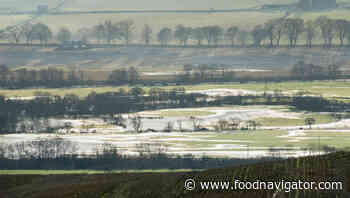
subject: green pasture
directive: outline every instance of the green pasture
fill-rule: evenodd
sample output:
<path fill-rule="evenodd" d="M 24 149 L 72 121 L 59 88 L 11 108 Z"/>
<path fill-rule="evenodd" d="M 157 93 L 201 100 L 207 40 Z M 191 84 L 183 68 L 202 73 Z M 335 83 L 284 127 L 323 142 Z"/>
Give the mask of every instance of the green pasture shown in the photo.
<path fill-rule="evenodd" d="M 322 81 L 304 82 L 290 81 L 292 82 L 270 83 L 246 83 L 242 84 L 238 83 L 214 84 L 205 84 L 182 86 L 166 86 L 158 87 L 166 90 L 170 90 L 174 88 L 184 87 L 188 91 L 197 91 L 213 89 L 241 89 L 246 90 L 263 92 L 265 90 L 271 92 L 277 90 L 281 90 L 285 92 L 292 92 L 304 91 L 310 93 L 308 94 L 322 95 L 326 97 L 350 97 L 350 82 L 342 81 Z M 0 95 L 3 95 L 7 97 L 27 97 L 34 96 L 36 92 L 47 92 L 53 95 L 58 95 L 63 96 L 67 94 L 75 94 L 81 97 L 85 97 L 92 92 L 101 93 L 117 91 L 121 88 L 123 88 L 127 90 L 131 88 L 127 86 L 116 87 L 108 86 L 102 87 L 94 87 L 72 88 L 63 88 L 53 89 L 49 88 L 45 89 L 41 88 L 27 89 L 10 90 L 4 89 L 0 90 Z M 147 91 L 153 87 L 142 87 Z"/>
<path fill-rule="evenodd" d="M 197 139 L 192 141 L 190 137 L 188 141 L 182 139 L 187 137 L 165 136 L 155 137 L 151 140 L 157 141 L 157 139 L 168 139 L 168 144 L 174 146 L 182 147 L 194 151 L 246 151 L 248 146 L 252 150 L 266 150 L 274 148 L 284 147 L 292 149 L 299 148 L 313 148 L 319 145 L 321 147 L 325 146 L 334 147 L 341 150 L 347 149 L 349 148 L 350 132 L 338 132 L 335 130 L 330 131 L 324 130 L 322 131 L 304 130 L 305 135 L 299 135 L 287 137 L 289 132 L 285 130 L 257 130 L 255 131 L 241 131 L 218 133 L 208 133 L 204 135 L 202 134 L 204 137 L 197 136 L 191 137 Z M 229 148 L 211 149 L 222 145 L 230 145 L 234 148 Z M 239 148 L 239 144 L 244 147 Z M 233 147 L 237 145 L 237 149 Z M 176 139 L 180 138 L 180 140 Z"/>
<path fill-rule="evenodd" d="M 315 124 L 321 124 L 330 123 L 335 121 L 333 117 L 329 114 L 324 114 L 311 113 L 307 114 L 303 114 L 300 118 L 295 119 L 289 118 L 262 118 L 255 120 L 262 126 L 267 126 L 265 127 L 274 126 L 304 126 L 305 124 L 305 119 L 308 118 L 314 118 L 316 122 Z"/>

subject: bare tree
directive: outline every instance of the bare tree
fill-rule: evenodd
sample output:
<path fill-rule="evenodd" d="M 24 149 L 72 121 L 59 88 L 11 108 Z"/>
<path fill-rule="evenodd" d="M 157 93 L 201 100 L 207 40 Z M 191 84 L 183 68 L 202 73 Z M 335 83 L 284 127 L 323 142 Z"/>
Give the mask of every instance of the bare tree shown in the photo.
<path fill-rule="evenodd" d="M 62 43 L 66 42 L 67 41 L 71 40 L 72 35 L 71 31 L 67 28 L 64 27 L 60 29 L 56 36 L 57 40 L 61 42 Z"/>
<path fill-rule="evenodd" d="M 239 28 L 236 26 L 231 26 L 231 27 L 227 29 L 229 30 L 227 30 L 225 35 L 227 39 L 229 39 L 231 41 L 231 45 L 234 46 L 236 37 L 239 31 Z"/>
<path fill-rule="evenodd" d="M 280 19 L 276 19 L 274 28 L 275 34 L 276 43 L 277 47 L 280 47 L 280 40 L 281 40 L 284 28 L 285 19 L 283 18 L 278 18 Z"/>
<path fill-rule="evenodd" d="M 139 73 L 135 67 L 130 67 L 128 70 L 128 82 L 132 84 L 136 83 L 138 82 L 140 78 L 140 74 Z"/>
<path fill-rule="evenodd" d="M 233 130 L 237 130 L 239 128 L 240 124 L 242 121 L 240 119 L 236 118 L 231 118 L 230 121 L 229 125 L 230 124 L 231 125 L 231 129 Z"/>
<path fill-rule="evenodd" d="M 266 35 L 270 42 L 270 47 L 273 47 L 274 45 L 274 40 L 276 40 L 276 46 L 279 47 L 281 38 L 282 36 L 283 31 L 284 19 L 282 18 L 277 18 L 279 19 L 275 19 L 269 20 L 269 21 L 265 23 L 264 28 L 266 32 Z"/>
<path fill-rule="evenodd" d="M 228 128 L 228 124 L 229 124 L 227 120 L 222 119 L 218 121 L 217 126 L 218 124 L 218 129 L 221 131 L 223 131 L 227 129 Z"/>
<path fill-rule="evenodd" d="M 56 138 L 52 139 L 52 144 L 51 142 L 54 152 L 54 156 L 52 157 L 56 158 L 62 156 L 64 156 L 70 154 L 75 154 L 78 149 L 78 146 L 74 143 L 70 141 L 65 140 L 61 138 Z"/>
<path fill-rule="evenodd" d="M 170 42 L 172 38 L 172 30 L 168 28 L 164 28 L 162 29 L 161 29 L 157 36 L 158 40 L 161 44 L 161 45 L 165 46 L 168 45 L 169 41 Z"/>
<path fill-rule="evenodd" d="M 0 159 L 2 159 L 6 157 L 6 156 L 8 145 L 4 143 L 0 144 Z"/>
<path fill-rule="evenodd" d="M 193 28 L 192 37 L 193 39 L 197 41 L 197 45 L 200 45 L 198 46 L 202 45 L 202 42 L 205 38 L 204 31 L 203 33 L 203 28 L 199 27 L 194 29 Z"/>
<path fill-rule="evenodd" d="M 206 40 L 208 45 L 210 45 L 212 42 L 211 30 L 211 26 L 205 26 L 207 27 L 203 27 L 202 30 L 204 37 Z"/>
<path fill-rule="evenodd" d="M 332 42 L 335 36 L 336 32 L 336 24 L 334 20 L 330 19 L 325 16 L 320 16 L 322 17 L 317 18 L 316 23 L 319 27 L 321 31 L 322 37 L 324 41 L 324 47 L 330 47 L 332 46 Z"/>
<path fill-rule="evenodd" d="M 95 26 L 94 26 L 92 31 L 92 35 L 97 39 L 98 43 L 102 43 L 101 42 L 105 37 L 106 33 L 105 28 L 103 24 L 99 24 Z"/>
<path fill-rule="evenodd" d="M 205 26 L 207 27 L 203 27 L 202 29 L 204 36 L 204 37 L 207 41 L 208 45 L 215 44 L 216 46 L 221 39 L 222 39 L 224 32 L 223 28 L 219 26 Z"/>
<path fill-rule="evenodd" d="M 135 132 L 140 133 L 142 132 L 142 127 L 143 123 L 142 122 L 142 118 L 139 116 L 135 116 L 131 118 L 131 123 L 135 131 Z"/>
<path fill-rule="evenodd" d="M 256 25 L 258 26 L 255 26 L 251 33 L 252 37 L 254 41 L 254 45 L 257 47 L 261 46 L 261 42 L 266 39 L 267 34 L 265 30 L 261 25 Z"/>
<path fill-rule="evenodd" d="M 164 129 L 165 132 L 172 132 L 174 128 L 174 123 L 170 121 L 168 122 L 167 123 Z"/>
<path fill-rule="evenodd" d="M 70 133 L 70 131 L 73 127 L 72 122 L 65 122 L 64 124 L 64 128 L 68 134 L 69 131 Z"/>
<path fill-rule="evenodd" d="M 0 83 L 2 84 L 6 84 L 8 80 L 8 75 L 9 77 L 10 72 L 9 68 L 5 65 L 0 65 Z"/>
<path fill-rule="evenodd" d="M 193 129 L 194 131 L 198 131 L 200 129 L 201 121 L 200 119 L 193 117 L 190 118 L 190 119 L 192 123 Z"/>
<path fill-rule="evenodd" d="M 304 30 L 304 20 L 302 19 L 294 19 L 290 18 L 286 20 L 284 24 L 285 30 L 285 32 L 288 38 L 289 42 L 289 47 L 296 47 L 299 36 Z"/>
<path fill-rule="evenodd" d="M 7 28 L 8 34 L 8 39 L 10 39 L 10 41 L 14 41 L 16 44 L 20 42 L 20 41 L 23 36 L 23 29 L 19 27 L 15 27 L 11 26 Z"/>
<path fill-rule="evenodd" d="M 348 24 L 346 30 L 346 35 L 345 36 L 348 42 L 348 45 L 350 45 L 350 24 Z"/>
<path fill-rule="evenodd" d="M 273 97 L 277 99 L 275 100 L 278 102 L 280 102 L 283 95 L 283 93 L 281 89 L 277 89 L 273 90 Z"/>
<path fill-rule="evenodd" d="M 183 120 L 177 120 L 177 123 L 179 131 L 182 132 L 183 130 Z"/>
<path fill-rule="evenodd" d="M 339 113 L 333 113 L 332 116 L 336 122 L 337 122 L 343 119 L 343 115 Z"/>
<path fill-rule="evenodd" d="M 306 118 L 305 120 L 305 124 L 309 126 L 309 130 L 310 129 L 312 128 L 312 124 L 313 126 L 316 122 L 317 121 L 313 118 Z"/>
<path fill-rule="evenodd" d="M 122 126 L 123 128 L 127 128 L 126 123 L 127 120 L 120 114 L 119 114 L 116 116 L 115 117 L 112 113 L 111 118 L 111 124 L 118 126 Z"/>
<path fill-rule="evenodd" d="M 110 143 L 106 143 L 106 142 L 102 144 L 100 149 L 97 149 L 96 154 L 97 156 L 101 154 L 99 153 L 102 152 L 102 156 L 105 158 L 112 158 L 117 156 L 118 154 L 118 148 L 114 145 Z"/>
<path fill-rule="evenodd" d="M 6 31 L 7 30 L 0 30 L 0 39 L 7 39 L 8 35 Z"/>
<path fill-rule="evenodd" d="M 142 88 L 138 87 L 135 87 L 130 90 L 130 94 L 136 97 L 142 96 L 146 93 Z"/>
<path fill-rule="evenodd" d="M 65 156 L 75 154 L 78 149 L 78 146 L 74 143 L 70 141 L 65 140 L 61 138 L 54 138 L 52 139 L 37 139 L 33 141 L 29 142 L 18 143 L 14 145 L 13 149 L 14 157 L 18 157 L 20 156 L 29 158 L 42 159 L 51 159 Z"/>
<path fill-rule="evenodd" d="M 150 155 L 152 151 L 151 146 L 151 144 L 147 143 L 140 143 L 142 144 L 138 144 L 137 143 L 136 148 L 140 156 Z"/>
<path fill-rule="evenodd" d="M 93 32 L 92 29 L 83 27 L 83 28 L 78 29 L 75 34 L 75 38 L 76 36 L 77 38 L 78 39 L 85 42 L 86 43 L 88 42 L 89 38 L 91 38 L 93 36 Z"/>
<path fill-rule="evenodd" d="M 119 33 L 118 33 L 120 38 L 124 40 L 127 46 L 129 44 L 133 35 L 133 32 L 135 28 L 133 20 L 127 19 L 129 20 L 120 21 L 122 22 L 117 23 L 117 28 L 118 26 Z"/>
<path fill-rule="evenodd" d="M 257 130 L 256 129 L 259 124 L 254 120 L 251 120 L 247 121 L 248 128 L 253 130 Z"/>
<path fill-rule="evenodd" d="M 312 21 L 307 21 L 305 27 L 306 41 L 306 45 L 310 48 L 312 48 L 312 42 L 315 37 L 317 34 L 316 28 L 316 24 Z"/>
<path fill-rule="evenodd" d="M 296 75 L 294 76 L 302 77 L 304 79 L 306 75 L 306 71 L 305 62 L 303 61 L 298 61 L 292 68 L 291 70 L 292 74 Z"/>
<path fill-rule="evenodd" d="M 105 22 L 103 27 L 104 29 L 104 35 L 107 42 L 109 44 L 115 39 L 119 38 L 119 29 L 115 26 L 116 25 L 111 22 L 113 21 L 108 20 L 106 21 Z"/>
<path fill-rule="evenodd" d="M 191 37 L 192 32 L 192 28 L 183 26 L 184 25 L 177 25 L 176 28 L 174 35 L 175 38 L 181 43 L 185 46 L 186 46 L 188 41 Z"/>
<path fill-rule="evenodd" d="M 210 29 L 211 34 L 213 43 L 214 43 L 216 46 L 221 39 L 222 39 L 224 31 L 222 27 L 218 26 L 212 26 Z"/>
<path fill-rule="evenodd" d="M 35 40 L 39 40 L 41 44 L 45 44 L 45 46 L 52 37 L 52 32 L 50 28 L 47 25 L 40 23 L 33 25 L 33 39 Z"/>
<path fill-rule="evenodd" d="M 243 30 L 239 31 L 239 32 L 237 36 L 237 39 L 243 47 L 245 47 L 249 38 L 249 32 L 245 31 L 246 30 Z"/>
<path fill-rule="evenodd" d="M 34 32 L 33 24 L 29 23 L 27 23 L 22 26 L 23 34 L 25 38 L 27 44 L 31 44 L 33 40 Z"/>
<path fill-rule="evenodd" d="M 151 27 L 147 24 L 146 24 L 143 29 L 142 34 L 143 41 L 144 41 L 146 45 L 149 45 L 150 41 L 151 43 L 152 35 L 152 31 Z"/>
<path fill-rule="evenodd" d="M 341 19 L 339 19 L 335 21 L 336 32 L 338 36 L 341 46 L 345 45 L 344 44 L 344 40 L 347 33 L 347 29 L 350 23 L 349 21 Z"/>
<path fill-rule="evenodd" d="M 105 40 L 106 43 L 109 44 L 116 39 L 120 39 L 121 33 L 120 35 L 120 30 L 118 24 L 114 24 L 111 20 L 107 20 L 103 23 L 101 23 L 93 27 L 92 33 L 99 43 L 102 41 L 100 40 Z"/>
<path fill-rule="evenodd" d="M 270 47 L 273 47 L 274 46 L 274 42 L 273 44 L 275 37 L 275 27 L 276 25 L 274 21 L 273 20 L 269 20 L 271 21 L 266 22 L 264 26 L 264 27 L 266 34 L 266 38 L 267 36 L 270 41 Z"/>
<path fill-rule="evenodd" d="M 341 76 L 342 71 L 341 73 L 340 66 L 337 64 L 330 64 L 327 69 L 328 69 L 328 76 L 332 79 L 337 79 L 340 74 Z"/>
<path fill-rule="evenodd" d="M 199 71 L 200 76 L 200 80 L 204 80 L 208 79 L 209 75 L 208 74 L 210 69 L 209 65 L 205 64 L 201 64 L 198 69 Z"/>

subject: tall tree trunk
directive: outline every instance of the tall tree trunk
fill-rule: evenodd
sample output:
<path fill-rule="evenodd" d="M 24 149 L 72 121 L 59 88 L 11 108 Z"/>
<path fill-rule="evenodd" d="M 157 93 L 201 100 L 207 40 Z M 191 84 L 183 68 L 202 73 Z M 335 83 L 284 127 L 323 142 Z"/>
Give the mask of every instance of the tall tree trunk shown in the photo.
<path fill-rule="evenodd" d="M 344 44 L 344 38 L 340 38 L 341 46 L 342 48 Z"/>

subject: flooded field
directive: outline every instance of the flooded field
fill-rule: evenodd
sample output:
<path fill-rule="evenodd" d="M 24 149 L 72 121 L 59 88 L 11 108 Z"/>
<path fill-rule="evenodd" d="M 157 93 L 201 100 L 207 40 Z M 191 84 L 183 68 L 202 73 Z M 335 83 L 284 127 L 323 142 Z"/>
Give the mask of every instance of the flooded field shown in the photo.
<path fill-rule="evenodd" d="M 231 106 L 229 107 L 193 108 L 183 109 L 170 109 L 155 111 L 148 111 L 137 113 L 142 119 L 143 133 L 134 133 L 131 121 L 127 118 L 132 115 L 123 115 L 127 121 L 126 128 L 105 123 L 103 119 L 98 118 L 82 119 L 50 119 L 50 124 L 62 125 L 70 121 L 72 128 L 68 131 L 61 130 L 59 134 L 21 134 L 3 135 L 0 139 L 0 143 L 11 143 L 34 140 L 38 138 L 53 138 L 58 136 L 76 143 L 79 147 L 79 153 L 92 154 L 96 151 L 96 147 L 107 143 L 115 146 L 120 153 L 127 155 L 138 155 L 146 150 L 153 152 L 161 151 L 168 154 L 222 157 L 237 157 L 241 158 L 271 156 L 277 155 L 286 157 L 310 155 L 314 153 L 315 146 L 319 148 L 326 146 L 345 149 L 350 136 L 350 120 L 333 121 L 326 112 L 322 116 L 304 112 L 293 112 L 285 106 L 254 106 L 248 107 Z M 240 120 L 242 126 L 248 121 L 255 120 L 262 123 L 254 130 L 233 130 L 215 131 L 215 125 L 218 121 L 231 119 Z M 304 117 L 315 116 L 318 121 L 309 130 L 309 126 L 292 124 L 303 123 Z M 197 119 L 204 131 L 193 132 L 193 118 Z M 264 126 L 264 119 L 276 119 L 276 126 Z M 171 132 L 163 132 L 170 122 L 173 126 Z M 181 122 L 181 132 L 179 126 Z"/>

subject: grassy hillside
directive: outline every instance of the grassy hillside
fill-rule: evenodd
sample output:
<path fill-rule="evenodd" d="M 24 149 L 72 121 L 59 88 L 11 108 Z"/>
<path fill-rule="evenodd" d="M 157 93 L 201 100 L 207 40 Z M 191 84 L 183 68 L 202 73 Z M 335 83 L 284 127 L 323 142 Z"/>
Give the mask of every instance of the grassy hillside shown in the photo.
<path fill-rule="evenodd" d="M 258 180 L 263 181 L 279 182 L 283 181 L 299 181 L 297 180 L 318 182 L 325 181 L 333 181 L 342 182 L 342 188 L 345 190 L 321 191 L 304 191 L 302 190 L 289 192 L 288 197 L 345 197 L 345 192 L 349 192 L 350 171 L 348 166 L 345 165 L 350 163 L 350 153 L 341 152 L 318 157 L 309 157 L 276 162 L 270 162 L 253 165 L 232 167 L 220 169 L 189 173 L 134 173 L 94 175 L 0 175 L 0 196 L 3 198 L 17 197 L 18 198 L 48 198 L 46 197 L 61 198 L 81 197 L 88 198 L 99 198 L 103 197 L 108 198 L 116 197 L 127 198 L 143 198 L 147 197 L 168 198 L 200 198 L 222 198 L 226 197 L 241 198 L 268 198 L 272 197 L 275 191 L 271 190 L 248 190 L 244 191 L 236 190 L 210 190 L 205 191 L 200 189 L 200 182 L 207 181 L 232 181 L 236 180 L 253 182 Z M 192 178 L 196 183 L 196 189 L 192 191 L 185 191 L 184 186 L 185 180 Z"/>

